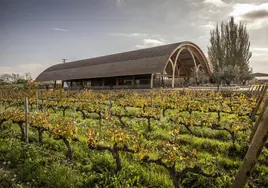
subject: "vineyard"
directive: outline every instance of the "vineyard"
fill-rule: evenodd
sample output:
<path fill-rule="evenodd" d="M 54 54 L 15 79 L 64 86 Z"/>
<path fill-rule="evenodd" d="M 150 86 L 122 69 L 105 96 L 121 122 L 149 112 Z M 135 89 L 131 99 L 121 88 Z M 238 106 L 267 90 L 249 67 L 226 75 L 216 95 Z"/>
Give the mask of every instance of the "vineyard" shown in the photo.
<path fill-rule="evenodd" d="M 0 187 L 177 187 L 230 187 L 237 173 L 239 167 L 247 151 L 252 134 L 252 130 L 264 104 L 263 97 L 255 91 L 239 92 L 224 91 L 220 92 L 208 91 L 192 91 L 186 89 L 182 91 L 156 90 L 148 92 L 119 91 L 115 92 L 90 91 L 76 92 L 58 90 L 54 91 L 40 91 L 33 89 L 19 91 L 1 90 L 0 96 Z M 247 187 L 268 187 L 268 144 L 267 142 L 248 181 Z M 25 106 L 25 96 L 29 101 Z"/>

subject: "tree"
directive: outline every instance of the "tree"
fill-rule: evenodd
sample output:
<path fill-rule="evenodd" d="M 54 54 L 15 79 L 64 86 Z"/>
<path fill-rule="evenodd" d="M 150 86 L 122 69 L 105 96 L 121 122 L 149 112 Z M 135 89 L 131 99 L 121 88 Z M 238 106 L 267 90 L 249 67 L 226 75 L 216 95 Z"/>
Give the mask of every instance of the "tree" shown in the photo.
<path fill-rule="evenodd" d="M 218 86 L 224 81 L 228 85 L 236 79 L 237 83 L 241 82 L 245 84 L 247 80 L 251 79 L 250 74 L 251 76 L 252 70 L 249 66 L 249 60 L 252 54 L 249 50 L 250 46 L 249 37 L 247 31 L 246 26 L 240 22 L 239 24 L 235 24 L 233 16 L 227 23 L 222 22 L 220 26 L 218 24 L 215 29 L 210 32 L 210 45 L 208 48 L 208 54 L 213 70 L 213 75 L 212 77 Z"/>
<path fill-rule="evenodd" d="M 251 80 L 255 77 L 251 74 L 253 73 L 252 68 L 249 69 L 246 65 L 246 67 L 241 67 L 240 72 L 240 77 L 239 79 L 242 84 L 245 85 L 248 80 Z"/>
<path fill-rule="evenodd" d="M 18 74 L 13 73 L 12 72 L 11 77 L 13 83 L 17 83 L 17 81 L 22 77 Z"/>
<path fill-rule="evenodd" d="M 12 74 L 5 73 L 5 74 L 0 75 L 0 83 L 3 84 L 15 84 L 20 83 L 24 83 L 28 80 L 25 80 L 23 76 L 19 74 L 12 73 Z"/>
<path fill-rule="evenodd" d="M 1 75 L 0 76 L 0 80 L 1 78 L 2 82 L 6 84 L 11 83 L 12 76 L 9 74 L 3 74 Z"/>
<path fill-rule="evenodd" d="M 192 71 L 191 76 L 192 74 L 194 84 L 199 85 L 201 84 L 203 80 L 206 76 L 205 72 L 201 69 L 200 68 L 196 68 L 196 67 L 192 69 Z"/>

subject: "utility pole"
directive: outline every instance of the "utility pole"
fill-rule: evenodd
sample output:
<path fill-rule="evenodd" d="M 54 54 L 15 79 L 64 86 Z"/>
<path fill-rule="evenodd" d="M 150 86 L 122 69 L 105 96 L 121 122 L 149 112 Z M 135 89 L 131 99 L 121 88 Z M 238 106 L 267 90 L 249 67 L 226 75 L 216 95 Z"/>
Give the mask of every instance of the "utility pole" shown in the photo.
<path fill-rule="evenodd" d="M 63 59 L 63 63 L 67 63 L 66 62 L 67 59 L 63 58 L 62 61 Z"/>

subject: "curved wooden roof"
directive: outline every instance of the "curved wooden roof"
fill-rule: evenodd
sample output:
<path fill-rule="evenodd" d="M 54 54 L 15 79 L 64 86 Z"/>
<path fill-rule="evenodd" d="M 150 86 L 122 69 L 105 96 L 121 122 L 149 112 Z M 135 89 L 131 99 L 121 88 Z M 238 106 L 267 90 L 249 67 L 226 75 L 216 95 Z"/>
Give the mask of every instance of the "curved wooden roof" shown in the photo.
<path fill-rule="evenodd" d="M 179 46 L 188 46 L 186 45 L 194 46 L 199 53 L 204 68 L 209 75 L 211 72 L 206 59 L 203 53 L 198 46 L 190 42 L 180 42 L 182 43 L 177 43 L 144 49 L 132 51 L 110 55 L 98 57 L 76 61 L 62 64 L 58 64 L 50 67 L 41 73 L 36 79 L 36 81 L 66 80 L 85 79 L 94 78 L 109 77 L 120 76 L 137 75 L 157 73 L 162 73 L 163 69 L 173 53 L 177 50 Z M 191 59 L 191 56 L 186 52 L 181 52 L 180 58 L 182 61 Z"/>

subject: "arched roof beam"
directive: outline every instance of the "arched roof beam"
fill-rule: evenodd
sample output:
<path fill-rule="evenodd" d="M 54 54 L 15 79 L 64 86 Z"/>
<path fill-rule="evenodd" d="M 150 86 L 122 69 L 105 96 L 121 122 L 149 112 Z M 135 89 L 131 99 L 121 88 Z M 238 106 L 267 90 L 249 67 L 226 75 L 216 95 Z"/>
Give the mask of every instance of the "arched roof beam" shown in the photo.
<path fill-rule="evenodd" d="M 184 42 L 181 44 L 175 49 L 173 51 L 171 54 L 169 59 L 171 59 L 172 56 L 178 51 L 176 58 L 179 57 L 180 54 L 182 50 L 180 49 L 185 49 L 185 47 L 188 51 L 189 49 L 187 48 L 191 48 L 191 52 L 197 57 L 199 56 L 201 59 L 198 58 L 199 62 L 204 66 L 206 73 L 210 76 L 212 73 L 211 69 L 207 60 L 204 54 L 200 48 L 196 45 L 190 42 Z"/>
<path fill-rule="evenodd" d="M 197 65 L 196 59 L 198 59 L 200 66 L 204 66 L 205 70 L 209 76 L 211 73 L 210 67 L 203 53 L 200 48 L 192 43 L 188 42 L 185 42 L 178 46 L 171 54 L 168 61 L 165 66 L 163 72 L 164 72 L 166 68 L 168 63 L 171 61 L 173 66 L 172 67 L 173 71 L 172 78 L 172 87 L 174 87 L 175 83 L 175 73 L 177 65 L 177 63 L 179 59 L 179 57 L 182 51 L 186 49 L 189 52 L 194 63 L 195 69 L 196 72 L 199 65 Z M 172 56 L 173 58 L 176 54 L 175 61 L 172 61 Z M 188 74 L 184 65 L 184 68 L 185 72 L 188 76 Z M 179 62 L 182 64 L 183 64 L 181 61 Z M 200 57 L 201 58 L 196 58 L 196 57 Z"/>

